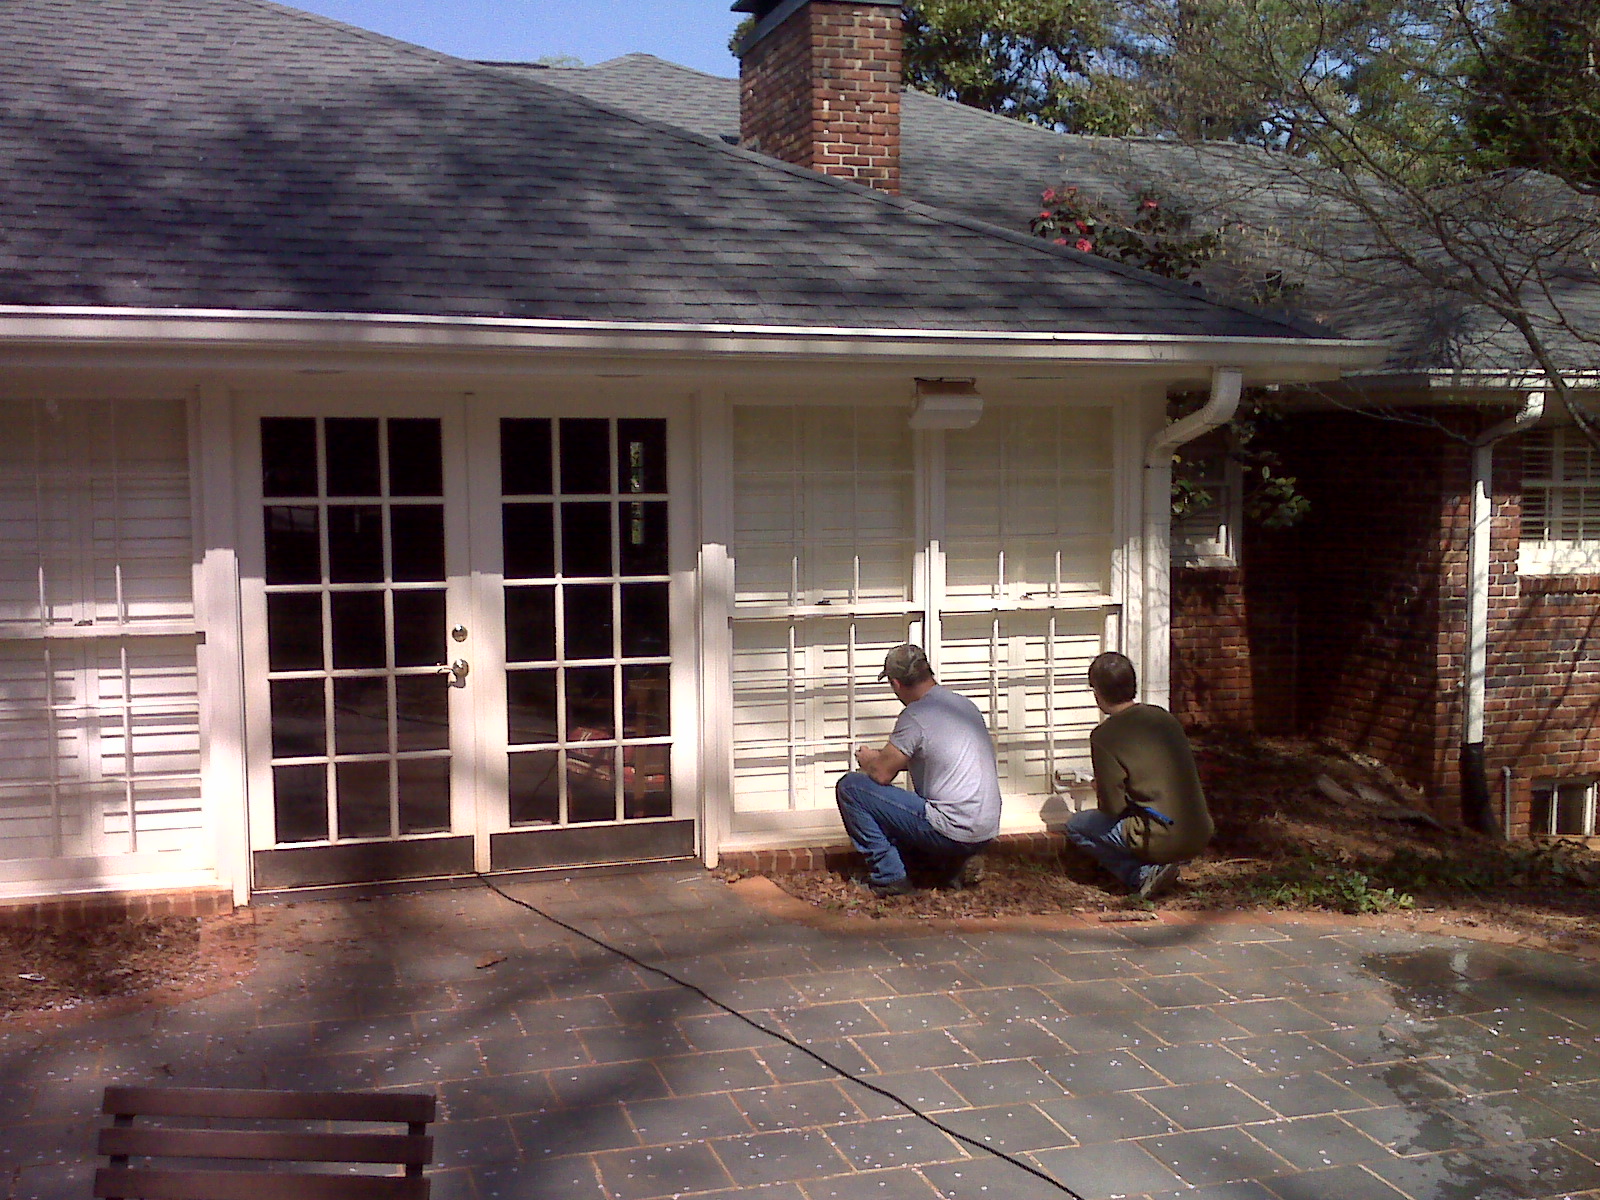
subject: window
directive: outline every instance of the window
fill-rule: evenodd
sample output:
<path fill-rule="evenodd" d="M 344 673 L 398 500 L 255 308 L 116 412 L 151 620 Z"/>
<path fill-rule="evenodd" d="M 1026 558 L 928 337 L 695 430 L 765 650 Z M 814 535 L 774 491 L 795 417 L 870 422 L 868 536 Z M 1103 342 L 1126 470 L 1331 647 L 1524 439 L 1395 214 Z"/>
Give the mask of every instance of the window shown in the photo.
<path fill-rule="evenodd" d="M 1535 430 L 1522 437 L 1523 475 L 1521 539 L 1518 570 L 1526 575 L 1600 571 L 1600 457 L 1581 433 L 1570 427 Z"/>
<path fill-rule="evenodd" d="M 1595 835 L 1595 782 L 1591 780 L 1535 780 L 1533 787 L 1533 798 L 1530 830 L 1531 834 L 1589 836 Z"/>
<path fill-rule="evenodd" d="M 1220 427 L 1181 447 L 1181 464 L 1175 466 L 1175 478 L 1186 483 L 1185 498 L 1201 499 L 1202 503 L 1189 503 L 1173 518 L 1171 532 L 1171 557 L 1174 564 L 1186 566 L 1228 566 L 1238 561 L 1238 534 L 1242 513 L 1242 482 L 1240 466 L 1229 453 L 1229 430 Z"/>

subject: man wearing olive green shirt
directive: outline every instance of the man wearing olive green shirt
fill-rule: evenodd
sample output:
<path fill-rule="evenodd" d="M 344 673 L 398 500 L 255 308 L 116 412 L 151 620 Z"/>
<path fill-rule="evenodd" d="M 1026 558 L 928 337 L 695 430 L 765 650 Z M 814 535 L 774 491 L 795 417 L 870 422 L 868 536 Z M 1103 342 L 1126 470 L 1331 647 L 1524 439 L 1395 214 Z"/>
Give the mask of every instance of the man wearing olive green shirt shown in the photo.
<path fill-rule="evenodd" d="M 1181 865 L 1205 848 L 1214 830 L 1188 740 L 1179 722 L 1165 708 L 1136 702 L 1137 676 L 1129 658 L 1111 651 L 1092 661 L 1088 676 L 1097 704 L 1107 718 L 1091 733 L 1090 744 L 1098 802 L 1097 807 L 1076 813 L 1067 821 L 1066 836 L 1141 897 L 1151 899 L 1174 886 Z"/>

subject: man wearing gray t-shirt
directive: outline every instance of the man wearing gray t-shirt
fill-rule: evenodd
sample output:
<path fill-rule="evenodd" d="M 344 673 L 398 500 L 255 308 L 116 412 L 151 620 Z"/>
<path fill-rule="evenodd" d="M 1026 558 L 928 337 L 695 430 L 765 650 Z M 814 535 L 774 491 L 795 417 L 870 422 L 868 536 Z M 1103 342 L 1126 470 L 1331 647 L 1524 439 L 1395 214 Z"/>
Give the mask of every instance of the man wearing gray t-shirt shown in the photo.
<path fill-rule="evenodd" d="M 837 804 L 852 844 L 870 866 L 868 886 L 878 897 L 915 892 L 907 876 L 907 859 L 940 874 L 950 887 L 959 887 L 966 859 L 979 852 L 998 834 L 1001 802 L 995 751 L 982 714 L 971 700 L 938 684 L 922 648 L 907 644 L 888 652 L 880 679 L 886 679 L 904 707 L 884 748 L 858 747 L 854 753 L 860 770 L 843 775 L 836 787 Z M 909 767 L 914 791 L 891 786 L 898 773 Z"/>

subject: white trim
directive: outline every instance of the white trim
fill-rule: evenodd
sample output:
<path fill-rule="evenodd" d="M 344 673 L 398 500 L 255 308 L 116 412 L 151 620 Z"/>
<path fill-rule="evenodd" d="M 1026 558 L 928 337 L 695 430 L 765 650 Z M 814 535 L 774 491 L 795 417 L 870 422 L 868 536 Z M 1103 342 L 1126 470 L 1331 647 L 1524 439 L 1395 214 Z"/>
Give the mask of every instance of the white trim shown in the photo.
<path fill-rule="evenodd" d="M 734 604 L 734 564 L 730 551 L 733 507 L 732 464 L 732 405 L 721 392 L 698 395 L 696 406 L 698 443 L 695 466 L 698 474 L 699 616 L 699 747 L 701 780 L 700 831 L 702 859 L 708 867 L 716 866 L 732 820 L 734 771 L 732 669 L 732 616 Z"/>
<path fill-rule="evenodd" d="M 205 633 L 204 643 L 197 647 L 201 792 L 203 809 L 211 825 L 219 880 L 232 888 L 235 904 L 248 903 L 251 879 L 248 827 L 248 777 L 245 760 L 244 637 L 239 587 L 233 398 L 225 390 L 202 386 L 190 404 L 190 455 L 196 553 L 193 581 L 196 623 Z"/>
<path fill-rule="evenodd" d="M 326 348 L 368 354 L 399 349 L 430 351 L 542 350 L 570 352 L 722 356 L 1025 359 L 1079 363 L 1216 364 L 1219 360 L 1262 367 L 1262 380 L 1293 378 L 1309 367 L 1321 378 L 1380 362 L 1387 343 L 1330 338 L 1189 336 L 1181 335 L 674 323 L 189 309 L 153 310 L 100 307 L 0 305 L 0 343 L 77 348 L 98 346 L 254 350 Z M 459 372 L 461 363 L 446 363 L 444 368 Z"/>

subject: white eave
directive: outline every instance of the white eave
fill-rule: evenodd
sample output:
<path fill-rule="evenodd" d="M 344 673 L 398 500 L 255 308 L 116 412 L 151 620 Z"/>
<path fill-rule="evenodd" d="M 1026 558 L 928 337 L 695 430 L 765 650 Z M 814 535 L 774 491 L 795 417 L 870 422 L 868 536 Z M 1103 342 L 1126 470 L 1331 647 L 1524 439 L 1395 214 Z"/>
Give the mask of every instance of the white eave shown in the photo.
<path fill-rule="evenodd" d="M 612 322 L 481 317 L 79 307 L 0 306 L 0 354 L 31 360 L 65 350 L 160 351 L 214 362 L 220 354 L 234 365 L 282 365 L 283 353 L 314 354 L 328 367 L 355 368 L 406 353 L 451 360 L 537 353 L 578 357 L 644 356 L 682 360 L 940 361 L 981 364 L 1198 366 L 1225 363 L 1245 369 L 1252 383 L 1332 378 L 1381 363 L 1385 346 L 1382 342 L 1308 337 L 1231 337 Z"/>

